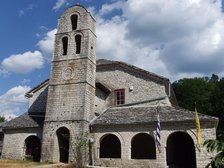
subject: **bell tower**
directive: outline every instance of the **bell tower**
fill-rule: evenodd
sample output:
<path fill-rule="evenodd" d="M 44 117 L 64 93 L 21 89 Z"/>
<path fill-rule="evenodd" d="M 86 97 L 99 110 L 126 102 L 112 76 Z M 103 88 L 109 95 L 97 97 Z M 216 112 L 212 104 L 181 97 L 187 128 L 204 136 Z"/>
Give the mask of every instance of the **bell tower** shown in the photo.
<path fill-rule="evenodd" d="M 58 20 L 58 25 L 57 32 L 55 36 L 54 56 L 53 56 L 50 80 L 49 81 L 47 106 L 43 131 L 42 152 L 41 159 L 42 161 L 57 162 L 66 162 L 71 161 L 73 156 L 71 146 L 72 142 L 74 142 L 77 135 L 80 135 L 85 132 L 89 132 L 89 123 L 94 114 L 95 83 L 96 63 L 96 43 L 95 24 L 95 20 L 87 10 L 82 5 L 76 5 L 67 9 Z M 66 133 L 68 138 L 67 140 L 61 137 L 60 133 Z M 67 153 L 61 149 L 63 148 L 67 148 Z"/>

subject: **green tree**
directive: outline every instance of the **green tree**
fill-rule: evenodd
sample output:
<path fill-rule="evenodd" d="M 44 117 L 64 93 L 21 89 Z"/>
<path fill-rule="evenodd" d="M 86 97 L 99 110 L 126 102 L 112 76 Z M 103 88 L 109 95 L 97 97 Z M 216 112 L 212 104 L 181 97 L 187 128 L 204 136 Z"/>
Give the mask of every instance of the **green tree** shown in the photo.
<path fill-rule="evenodd" d="M 87 151 L 89 146 L 88 135 L 87 131 L 86 133 L 83 133 L 83 135 L 77 135 L 75 138 L 75 139 L 72 144 L 72 148 L 74 155 L 74 163 L 70 166 L 73 168 L 85 168 L 86 166 L 86 164 L 88 160 L 88 151 Z"/>
<path fill-rule="evenodd" d="M 214 87 L 212 96 L 211 97 L 210 101 L 212 104 L 213 108 L 213 112 L 214 116 L 221 117 L 223 117 L 224 115 L 224 95 L 223 97 L 224 93 L 224 78 L 221 79 L 217 82 L 216 83 Z"/>
<path fill-rule="evenodd" d="M 207 168 L 211 167 L 212 168 L 223 168 L 224 166 L 224 141 L 222 140 L 207 140 L 204 142 L 204 146 L 206 146 L 208 152 L 216 152 L 216 155 L 215 156 L 211 158 L 211 162 L 205 167 Z"/>
<path fill-rule="evenodd" d="M 172 85 L 174 90 L 179 106 L 185 108 L 189 110 L 194 110 L 195 106 L 195 101 L 197 104 L 197 108 L 199 112 L 202 112 L 207 114 L 211 114 L 213 109 L 210 101 L 210 98 L 213 92 L 213 85 L 209 82 L 208 78 L 192 78 L 186 79 L 187 78 L 176 81 Z"/>
<path fill-rule="evenodd" d="M 74 159 L 71 164 L 68 165 L 68 168 L 86 168 L 86 164 L 88 160 L 87 155 L 88 155 L 87 151 L 89 146 L 88 134 L 86 131 L 85 133 L 78 135 L 75 136 L 73 141 L 71 143 L 72 150 L 74 155 Z M 70 137 L 66 134 L 61 134 L 61 136 L 62 136 L 69 141 L 70 139 Z M 67 150 L 65 147 L 64 150 Z"/>
<path fill-rule="evenodd" d="M 5 117 L 4 116 L 0 116 L 0 123 L 5 122 Z"/>
<path fill-rule="evenodd" d="M 214 116 L 219 117 L 220 120 L 217 131 L 218 138 L 223 138 L 224 136 L 224 82 L 224 78 L 219 79 L 218 75 L 212 74 L 213 75 L 209 78 L 210 77 L 182 79 L 177 81 L 172 84 L 179 106 L 185 108 L 189 110 L 194 110 L 195 105 L 195 101 L 197 104 L 197 108 L 199 113 L 201 113 Z"/>
<path fill-rule="evenodd" d="M 213 73 L 209 81 L 215 83 L 216 83 L 220 80 L 219 79 L 218 75 L 214 74 Z"/>
<path fill-rule="evenodd" d="M 212 115 L 218 117 L 219 117 L 220 122 L 219 123 L 217 131 L 218 137 L 219 139 L 221 135 L 221 138 L 224 138 L 224 107 L 224 78 L 222 78 L 217 82 L 216 83 L 215 88 L 214 88 L 212 97 L 211 97 L 210 101 L 212 105 L 213 109 L 213 111 Z"/>

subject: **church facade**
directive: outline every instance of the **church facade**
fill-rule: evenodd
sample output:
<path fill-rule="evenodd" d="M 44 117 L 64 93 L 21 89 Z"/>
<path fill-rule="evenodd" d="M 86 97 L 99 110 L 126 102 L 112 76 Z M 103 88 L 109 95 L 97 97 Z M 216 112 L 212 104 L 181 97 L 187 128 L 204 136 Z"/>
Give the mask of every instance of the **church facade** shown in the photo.
<path fill-rule="evenodd" d="M 208 153 L 205 148 L 197 145 L 196 129 L 195 122 L 195 113 L 178 107 L 169 79 L 128 64 L 124 62 L 100 59 L 96 61 L 96 43 L 95 20 L 87 10 L 82 5 L 76 5 L 67 9 L 59 19 L 57 32 L 55 36 L 55 45 L 50 78 L 29 91 L 26 96 L 29 100 L 29 107 L 28 112 L 16 118 L 1 125 L 1 132 L 4 136 L 1 154 L 1 158 L 14 159 L 26 159 L 32 157 L 33 160 L 47 162 L 63 162 L 68 163 L 74 161 L 74 152 L 71 146 L 78 136 L 87 133 L 91 144 L 88 153 L 90 164 L 100 166 L 121 167 L 125 167 L 129 168 L 133 167 L 174 168 L 203 168 L 210 160 L 211 154 Z M 216 139 L 216 134 L 217 118 L 199 114 L 201 129 L 202 142 L 207 139 Z M 156 133 L 158 118 L 159 114 L 161 128 L 160 132 L 161 146 L 156 146 Z"/>

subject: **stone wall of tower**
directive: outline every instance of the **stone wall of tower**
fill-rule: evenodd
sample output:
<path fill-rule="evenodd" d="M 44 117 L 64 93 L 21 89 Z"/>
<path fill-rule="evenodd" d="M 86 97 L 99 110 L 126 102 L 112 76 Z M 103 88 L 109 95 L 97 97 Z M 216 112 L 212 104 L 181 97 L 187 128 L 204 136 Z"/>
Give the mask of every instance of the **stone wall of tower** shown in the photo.
<path fill-rule="evenodd" d="M 48 94 L 48 103 L 46 116 L 45 121 L 52 121 L 75 120 L 87 120 L 87 121 L 91 120 L 90 113 L 89 115 L 85 114 L 85 110 L 90 108 L 94 104 L 95 88 L 94 84 L 95 82 L 95 74 L 94 69 L 95 65 L 89 60 L 83 59 L 76 59 L 74 60 L 55 62 L 52 69 L 52 73 L 50 81 L 52 85 L 49 85 Z M 65 72 L 68 68 L 68 70 L 72 69 L 72 78 L 68 80 L 64 80 L 66 77 Z M 92 99 L 91 103 L 85 101 L 91 99 Z M 93 98 L 89 98 L 90 95 Z"/>
<path fill-rule="evenodd" d="M 59 151 L 60 152 L 58 144 L 57 130 L 63 127 L 69 130 L 70 138 L 69 157 L 69 161 L 73 161 L 73 151 L 71 148 L 77 136 L 89 131 L 89 121 L 93 118 L 94 110 L 95 86 L 96 62 L 95 46 L 96 42 L 95 27 L 95 20 L 85 8 L 79 5 L 75 5 L 66 10 L 59 19 L 58 30 L 55 36 L 55 43 L 54 56 L 52 61 L 51 76 L 49 82 L 46 114 L 44 123 L 42 147 L 42 161 L 56 162 L 60 161 L 59 156 L 60 156 Z M 77 16 L 75 29 L 73 27 L 71 18 L 75 15 Z M 79 45 L 76 40 L 77 35 L 82 38 Z M 80 46 L 80 51 L 78 52 L 77 46 Z M 66 42 L 63 42 L 64 38 Z"/>

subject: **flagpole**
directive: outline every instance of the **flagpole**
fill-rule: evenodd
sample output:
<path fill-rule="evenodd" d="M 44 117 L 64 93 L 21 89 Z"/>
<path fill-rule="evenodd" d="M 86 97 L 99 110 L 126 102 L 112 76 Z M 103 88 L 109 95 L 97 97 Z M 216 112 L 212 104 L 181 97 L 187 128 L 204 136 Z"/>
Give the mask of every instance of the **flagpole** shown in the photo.
<path fill-rule="evenodd" d="M 197 144 L 200 152 L 201 142 L 201 135 L 200 122 L 197 110 L 196 103 L 195 101 L 195 116 L 196 130 Z"/>
<path fill-rule="evenodd" d="M 157 121 L 156 132 L 156 145 L 159 151 L 160 154 L 161 152 L 161 136 L 160 131 L 161 129 L 160 124 L 159 109 L 160 106 L 158 102 L 158 105 L 156 109 L 157 115 L 156 113 L 157 117 Z"/>

